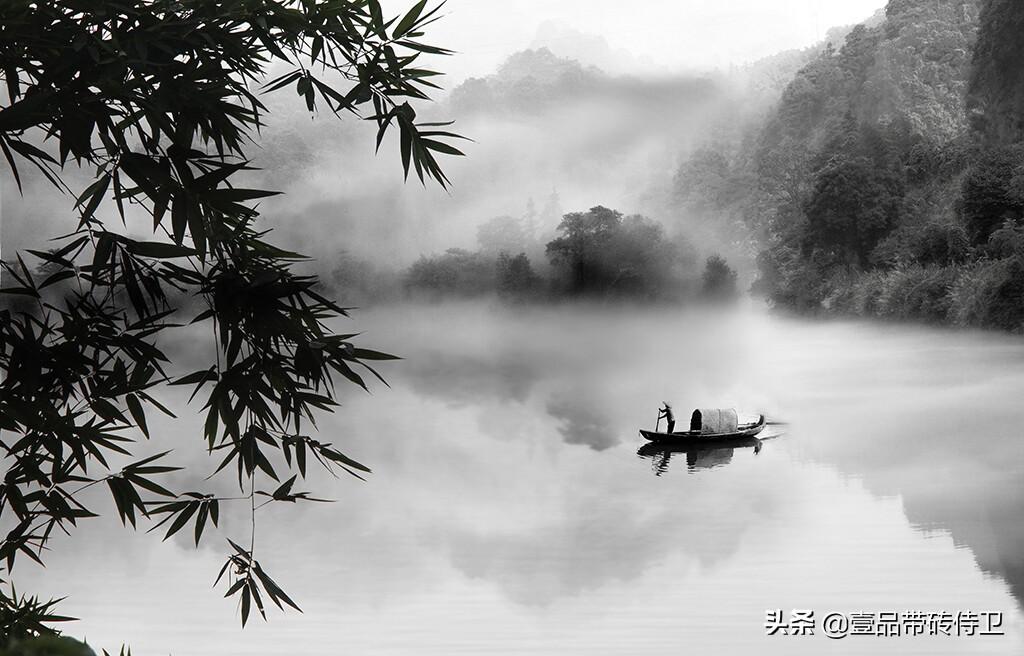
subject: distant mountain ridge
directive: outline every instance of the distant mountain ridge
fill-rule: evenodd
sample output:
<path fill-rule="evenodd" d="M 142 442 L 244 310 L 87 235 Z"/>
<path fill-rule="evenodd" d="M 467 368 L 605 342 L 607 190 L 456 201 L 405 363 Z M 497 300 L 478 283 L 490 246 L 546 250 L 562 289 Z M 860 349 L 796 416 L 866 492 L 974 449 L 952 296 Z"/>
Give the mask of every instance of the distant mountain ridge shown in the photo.
<path fill-rule="evenodd" d="M 685 76 L 650 80 L 627 75 L 612 75 L 592 65 L 585 65 L 574 59 L 558 56 L 545 47 L 517 52 L 509 56 L 496 73 L 487 76 L 468 79 L 452 90 L 449 101 L 458 112 L 538 113 L 560 102 L 574 103 L 586 98 L 617 97 L 622 98 L 622 94 L 641 93 L 654 96 L 656 101 L 686 102 L 692 98 L 717 93 L 717 85 L 707 76 Z"/>

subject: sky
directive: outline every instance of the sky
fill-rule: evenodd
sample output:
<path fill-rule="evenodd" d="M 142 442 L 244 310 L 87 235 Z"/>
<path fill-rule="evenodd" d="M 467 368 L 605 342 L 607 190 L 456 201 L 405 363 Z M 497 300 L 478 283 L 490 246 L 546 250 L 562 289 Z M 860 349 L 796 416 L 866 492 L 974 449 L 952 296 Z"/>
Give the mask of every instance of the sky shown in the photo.
<path fill-rule="evenodd" d="M 533 45 L 543 45 L 537 39 L 539 29 L 546 33 L 549 41 L 568 40 L 572 29 L 587 35 L 603 35 L 612 51 L 626 51 L 635 57 L 631 63 L 642 71 L 662 73 L 723 68 L 748 62 L 788 49 L 805 47 L 822 39 L 830 27 L 860 22 L 885 5 L 885 0 L 637 0 L 627 3 L 620 0 L 449 0 L 443 11 L 447 15 L 428 29 L 429 40 L 460 52 L 444 64 L 451 83 L 493 72 L 508 54 Z M 384 6 L 394 14 L 411 5 L 411 0 L 389 0 Z"/>

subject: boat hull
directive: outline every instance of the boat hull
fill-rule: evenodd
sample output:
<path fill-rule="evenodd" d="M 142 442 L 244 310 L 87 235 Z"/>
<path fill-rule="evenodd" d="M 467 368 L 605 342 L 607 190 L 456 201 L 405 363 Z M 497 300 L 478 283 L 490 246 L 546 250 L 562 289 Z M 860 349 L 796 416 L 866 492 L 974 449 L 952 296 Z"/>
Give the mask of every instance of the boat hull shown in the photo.
<path fill-rule="evenodd" d="M 726 441 L 753 437 L 759 434 L 765 427 L 765 415 L 760 415 L 758 421 L 754 424 L 738 427 L 736 431 L 725 433 L 703 433 L 699 431 L 679 431 L 671 433 L 658 432 L 641 429 L 639 432 L 641 437 L 653 442 L 679 442 L 700 443 Z"/>

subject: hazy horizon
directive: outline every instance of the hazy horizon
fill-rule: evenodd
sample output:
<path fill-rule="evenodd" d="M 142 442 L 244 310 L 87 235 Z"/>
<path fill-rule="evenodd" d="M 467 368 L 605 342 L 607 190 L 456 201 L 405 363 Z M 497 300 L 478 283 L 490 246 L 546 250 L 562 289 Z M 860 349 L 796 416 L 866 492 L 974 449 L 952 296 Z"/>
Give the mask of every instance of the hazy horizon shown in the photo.
<path fill-rule="evenodd" d="M 628 12 L 611 0 L 568 0 L 556 3 L 539 0 L 517 0 L 494 9 L 496 3 L 464 0 L 449 0 L 442 11 L 443 17 L 428 28 L 430 39 L 456 51 L 457 55 L 444 59 L 444 87 L 449 90 L 468 78 L 484 76 L 494 71 L 510 54 L 532 47 L 547 47 L 559 55 L 587 59 L 604 59 L 616 62 L 611 72 L 664 75 L 712 72 L 742 65 L 788 50 L 805 48 L 823 40 L 831 28 L 860 23 L 887 4 L 884 0 L 850 0 L 842 3 L 817 0 L 784 0 L 772 3 L 743 0 L 713 3 L 702 0 L 652 0 L 633 4 Z M 389 0 L 383 4 L 392 13 L 401 13 L 408 3 L 403 0 Z M 600 61 L 584 61 L 599 66 Z"/>

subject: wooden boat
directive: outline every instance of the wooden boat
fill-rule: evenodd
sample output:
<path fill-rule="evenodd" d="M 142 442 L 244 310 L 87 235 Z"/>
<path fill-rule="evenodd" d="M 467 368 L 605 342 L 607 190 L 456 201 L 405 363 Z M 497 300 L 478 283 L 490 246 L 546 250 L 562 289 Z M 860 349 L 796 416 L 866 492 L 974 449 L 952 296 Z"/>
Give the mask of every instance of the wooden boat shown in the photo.
<path fill-rule="evenodd" d="M 650 441 L 704 442 L 708 441 L 731 440 L 754 437 L 762 431 L 766 424 L 765 415 L 759 415 L 755 421 L 740 423 L 734 409 L 696 409 L 691 416 L 690 429 L 685 431 L 661 432 L 641 429 L 639 432 L 642 437 Z"/>
<path fill-rule="evenodd" d="M 656 475 L 662 475 L 667 471 L 670 462 L 680 456 L 684 457 L 687 470 L 692 471 L 717 468 L 731 463 L 735 450 L 753 447 L 755 453 L 760 452 L 762 441 L 756 437 L 739 437 L 707 440 L 677 439 L 669 439 L 647 442 L 638 449 L 637 455 L 652 461 Z"/>

